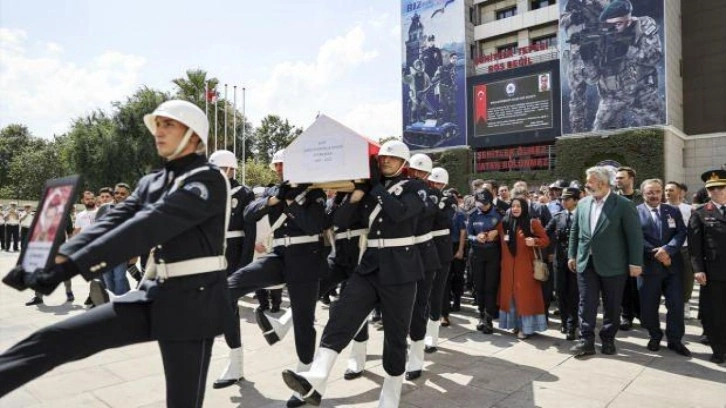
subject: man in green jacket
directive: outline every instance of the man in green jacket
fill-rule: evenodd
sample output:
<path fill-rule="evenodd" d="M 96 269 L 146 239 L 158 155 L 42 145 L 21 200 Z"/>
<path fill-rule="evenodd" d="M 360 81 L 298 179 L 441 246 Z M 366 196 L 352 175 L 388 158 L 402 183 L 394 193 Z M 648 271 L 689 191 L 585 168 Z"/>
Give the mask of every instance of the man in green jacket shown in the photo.
<path fill-rule="evenodd" d="M 614 339 L 619 327 L 620 309 L 625 283 L 628 276 L 636 277 L 641 274 L 643 262 L 643 236 L 635 205 L 626 198 L 611 192 L 610 171 L 604 167 L 592 167 L 586 171 L 587 180 L 586 187 L 590 195 L 579 202 L 570 232 L 568 266 L 571 271 L 577 273 L 580 296 L 579 316 L 581 324 L 581 341 L 570 349 L 574 355 L 580 357 L 595 354 L 594 342 L 597 310 L 601 293 L 604 313 L 602 328 L 599 333 L 602 343 L 601 353 L 611 355 L 616 354 Z"/>

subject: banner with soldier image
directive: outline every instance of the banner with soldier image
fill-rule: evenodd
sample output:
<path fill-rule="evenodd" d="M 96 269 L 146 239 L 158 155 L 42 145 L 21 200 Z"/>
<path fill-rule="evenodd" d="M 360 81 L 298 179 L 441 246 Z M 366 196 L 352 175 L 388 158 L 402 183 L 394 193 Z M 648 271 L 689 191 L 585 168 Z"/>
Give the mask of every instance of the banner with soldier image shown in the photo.
<path fill-rule="evenodd" d="M 466 145 L 466 100 L 465 7 L 464 0 L 402 0 L 402 92 L 403 114 L 403 141 L 413 150 Z"/>
<path fill-rule="evenodd" d="M 562 135 L 594 131 L 666 124 L 666 100 L 664 0 L 561 0 L 560 5 L 560 28 L 559 41 L 561 53 Z"/>

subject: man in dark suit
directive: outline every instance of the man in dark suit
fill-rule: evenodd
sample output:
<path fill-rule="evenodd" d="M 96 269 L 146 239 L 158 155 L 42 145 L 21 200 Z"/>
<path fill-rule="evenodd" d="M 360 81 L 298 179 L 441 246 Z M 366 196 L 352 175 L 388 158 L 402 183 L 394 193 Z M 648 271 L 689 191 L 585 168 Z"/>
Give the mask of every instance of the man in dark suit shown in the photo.
<path fill-rule="evenodd" d="M 599 334 L 602 341 L 602 354 L 612 355 L 616 353 L 614 339 L 619 327 L 619 315 L 625 282 L 628 276 L 638 277 L 642 272 L 643 256 L 643 236 L 639 226 L 637 211 L 630 200 L 612 193 L 610 183 L 610 172 L 607 168 L 599 166 L 588 169 L 586 187 L 590 195 L 579 201 L 570 234 L 568 267 L 573 271 L 577 271 L 580 296 L 579 314 L 582 340 L 570 349 L 576 357 L 595 354 L 594 342 L 597 310 L 601 292 L 604 313 L 603 326 Z"/>
<path fill-rule="evenodd" d="M 640 305 L 636 278 L 630 276 L 626 281 L 622 301 L 622 313 L 620 323 L 620 329 L 624 331 L 632 330 L 633 320 L 636 318 L 640 319 Z M 615 179 L 618 194 L 628 199 L 637 206 L 643 203 L 643 197 L 639 190 L 635 189 L 636 173 L 634 169 L 630 167 L 624 166 L 617 169 Z"/>
<path fill-rule="evenodd" d="M 658 351 L 663 334 L 660 326 L 658 310 L 662 293 L 666 300 L 667 315 L 666 334 L 669 348 L 684 356 L 691 356 L 690 352 L 681 342 L 685 331 L 682 296 L 683 261 L 680 250 L 685 240 L 687 231 L 679 209 L 662 203 L 663 189 L 662 181 L 658 179 L 648 179 L 642 183 L 641 188 L 645 202 L 637 206 L 644 239 L 643 253 L 644 257 L 643 274 L 638 277 L 638 290 L 640 298 L 642 326 L 648 330 L 650 338 L 647 347 L 650 351 Z"/>
<path fill-rule="evenodd" d="M 688 238 L 694 277 L 701 287 L 703 321 L 704 329 L 708 337 L 713 353 L 710 360 L 717 364 L 723 364 L 726 360 L 726 302 L 726 269 L 724 265 L 726 258 L 726 170 L 712 170 L 703 174 L 701 178 L 706 184 L 706 189 L 711 200 L 693 213 L 689 221 Z"/>

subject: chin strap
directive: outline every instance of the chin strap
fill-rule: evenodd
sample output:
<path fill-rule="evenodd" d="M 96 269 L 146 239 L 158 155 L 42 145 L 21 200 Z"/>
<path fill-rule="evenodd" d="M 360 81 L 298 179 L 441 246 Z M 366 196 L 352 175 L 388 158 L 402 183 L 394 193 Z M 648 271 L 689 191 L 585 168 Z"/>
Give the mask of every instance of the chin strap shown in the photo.
<path fill-rule="evenodd" d="M 193 130 L 190 128 L 188 128 L 179 144 L 173 153 L 169 156 L 166 159 L 170 161 L 176 159 L 179 155 L 186 147 L 188 144 L 192 134 L 193 134 Z"/>

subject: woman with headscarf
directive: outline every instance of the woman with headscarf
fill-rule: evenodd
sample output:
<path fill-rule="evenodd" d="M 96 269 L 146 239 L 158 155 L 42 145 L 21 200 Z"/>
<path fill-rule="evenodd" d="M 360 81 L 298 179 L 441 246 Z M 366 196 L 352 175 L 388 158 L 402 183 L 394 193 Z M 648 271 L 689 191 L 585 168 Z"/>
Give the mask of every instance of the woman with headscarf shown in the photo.
<path fill-rule="evenodd" d="M 547 330 L 547 324 L 540 282 L 535 280 L 533 264 L 535 248 L 545 249 L 549 244 L 549 238 L 539 220 L 529 215 L 529 203 L 521 198 L 513 198 L 510 209 L 498 227 L 501 246 L 501 260 L 499 302 L 500 307 L 499 318 L 499 329 L 512 329 L 520 339 L 524 339 L 536 332 Z"/>

